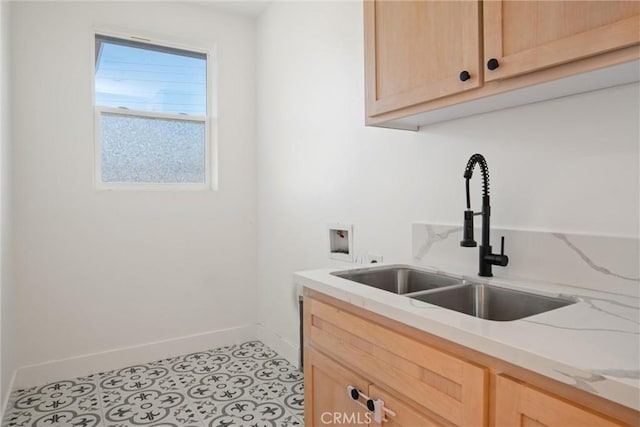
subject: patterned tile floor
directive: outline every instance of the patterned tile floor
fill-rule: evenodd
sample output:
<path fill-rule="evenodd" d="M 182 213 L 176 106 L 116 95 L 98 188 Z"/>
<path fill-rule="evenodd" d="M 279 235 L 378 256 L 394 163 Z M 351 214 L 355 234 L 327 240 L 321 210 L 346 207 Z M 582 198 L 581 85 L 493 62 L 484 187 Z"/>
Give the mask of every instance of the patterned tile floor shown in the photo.
<path fill-rule="evenodd" d="M 303 374 L 260 341 L 252 341 L 241 344 L 130 367 L 12 392 L 2 427 L 96 427 L 155 426 L 172 427 L 210 427 L 253 426 L 257 427 L 280 426 L 303 426 Z"/>

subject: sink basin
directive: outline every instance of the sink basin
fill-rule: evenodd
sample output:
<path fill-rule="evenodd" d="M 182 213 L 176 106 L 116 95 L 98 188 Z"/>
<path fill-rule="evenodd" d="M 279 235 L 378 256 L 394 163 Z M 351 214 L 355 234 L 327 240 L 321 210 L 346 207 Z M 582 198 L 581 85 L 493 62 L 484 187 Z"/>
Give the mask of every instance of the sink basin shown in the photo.
<path fill-rule="evenodd" d="M 412 298 L 469 315 L 484 319 L 498 321 L 508 321 L 520 319 L 556 309 L 575 303 L 575 301 L 539 295 L 482 284 L 467 284 L 427 293 L 409 296 Z"/>
<path fill-rule="evenodd" d="M 399 294 L 407 294 L 415 292 L 437 289 L 442 287 L 463 284 L 462 280 L 456 278 L 428 272 L 418 269 L 406 266 L 389 266 L 383 267 L 351 270 L 340 272 L 334 272 L 333 275 L 379 289 Z"/>
<path fill-rule="evenodd" d="M 386 291 L 402 295 L 475 317 L 495 321 L 510 321 L 524 318 L 574 304 L 572 300 L 541 295 L 489 285 L 465 282 L 461 279 L 437 273 L 433 273 L 409 266 L 385 266 L 383 267 L 364 268 L 330 273 L 332 275 Z"/>

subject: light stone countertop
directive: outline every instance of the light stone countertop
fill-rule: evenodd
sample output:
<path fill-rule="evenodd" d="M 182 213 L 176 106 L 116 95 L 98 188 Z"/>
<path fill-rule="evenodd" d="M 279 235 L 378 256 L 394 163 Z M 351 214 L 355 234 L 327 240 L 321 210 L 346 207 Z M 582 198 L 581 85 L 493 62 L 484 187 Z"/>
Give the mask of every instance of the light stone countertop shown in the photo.
<path fill-rule="evenodd" d="M 537 282 L 457 275 L 453 272 L 408 263 L 404 265 L 432 272 L 441 272 L 477 283 L 485 283 L 542 295 L 569 297 L 579 302 L 565 307 L 518 320 L 502 322 L 481 319 L 341 278 L 330 273 L 367 267 L 344 267 L 305 271 L 294 274 L 294 281 L 300 287 L 308 288 L 478 351 L 634 409 L 640 411 L 640 298 L 575 287 Z M 387 266 L 400 264 L 376 264 L 375 268 Z"/>

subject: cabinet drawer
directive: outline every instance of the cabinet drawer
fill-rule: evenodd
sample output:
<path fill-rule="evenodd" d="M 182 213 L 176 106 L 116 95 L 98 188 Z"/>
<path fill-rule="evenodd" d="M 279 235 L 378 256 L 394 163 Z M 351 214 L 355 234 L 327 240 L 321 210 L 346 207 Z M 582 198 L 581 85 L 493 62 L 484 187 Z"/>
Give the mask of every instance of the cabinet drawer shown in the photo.
<path fill-rule="evenodd" d="M 496 427 L 528 426 L 533 427 L 566 427 L 573 426 L 588 427 L 592 426 L 607 427 L 620 426 L 624 425 L 572 404 L 552 395 L 548 394 L 502 375 L 496 375 Z"/>
<path fill-rule="evenodd" d="M 446 423 L 468 426 L 483 426 L 487 424 L 487 396 L 488 370 L 435 349 L 423 343 L 344 310 L 309 297 L 304 303 L 309 305 L 306 320 L 309 344 L 362 373 L 372 382 L 411 400 Z"/>

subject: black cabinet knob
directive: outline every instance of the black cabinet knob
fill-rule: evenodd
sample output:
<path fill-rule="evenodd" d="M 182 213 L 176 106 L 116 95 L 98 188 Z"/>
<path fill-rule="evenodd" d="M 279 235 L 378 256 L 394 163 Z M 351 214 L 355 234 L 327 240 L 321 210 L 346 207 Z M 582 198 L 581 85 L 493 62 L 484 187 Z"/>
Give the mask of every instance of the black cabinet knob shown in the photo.
<path fill-rule="evenodd" d="M 464 70 L 459 75 L 460 80 L 463 82 L 469 80 L 471 77 L 470 73 L 468 71 Z"/>
<path fill-rule="evenodd" d="M 358 389 L 352 388 L 350 392 L 351 398 L 354 400 L 358 400 L 359 396 L 359 391 L 357 390 Z"/>
<path fill-rule="evenodd" d="M 490 70 L 494 70 L 498 68 L 499 67 L 499 63 L 497 59 L 493 58 L 491 58 L 487 63 L 487 68 Z"/>
<path fill-rule="evenodd" d="M 375 412 L 375 404 L 373 400 L 372 399 L 368 399 L 366 403 L 368 409 L 373 412 L 374 410 Z"/>

